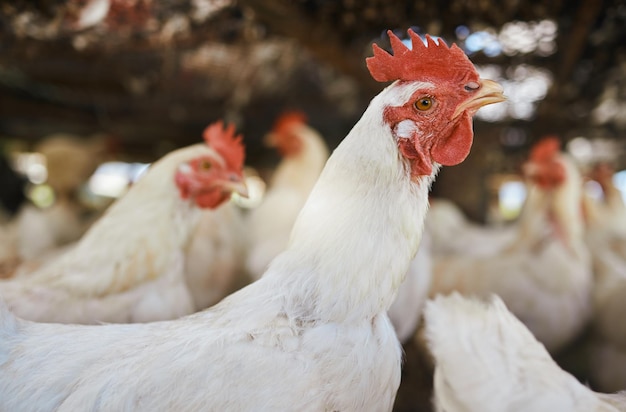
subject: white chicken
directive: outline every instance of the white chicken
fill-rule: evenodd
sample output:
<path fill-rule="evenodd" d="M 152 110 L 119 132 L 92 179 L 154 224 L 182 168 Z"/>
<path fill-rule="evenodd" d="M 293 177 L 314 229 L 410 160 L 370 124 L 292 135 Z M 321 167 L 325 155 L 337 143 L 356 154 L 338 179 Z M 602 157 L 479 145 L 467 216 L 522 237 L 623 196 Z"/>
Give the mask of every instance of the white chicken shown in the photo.
<path fill-rule="evenodd" d="M 391 410 L 400 379 L 401 348 L 386 313 L 418 247 L 428 202 L 428 190 L 439 164 L 459 164 L 468 154 L 472 141 L 472 115 L 483 105 L 503 101 L 502 89 L 497 83 L 481 79 L 461 49 L 427 37 L 428 46 L 411 30 L 412 51 L 389 31 L 394 52 L 393 56 L 374 45 L 374 55 L 367 63 L 376 81 L 395 81 L 372 100 L 362 117 L 330 157 L 295 224 L 288 248 L 271 262 L 267 272 L 259 280 L 238 291 L 208 310 L 173 321 L 126 325 L 71 325 L 41 324 L 19 320 L 3 307 L 0 313 L 0 410 L 118 410 L 151 411 L 157 410 L 324 411 Z"/>
<path fill-rule="evenodd" d="M 589 344 L 589 368 L 590 380 L 594 387 L 600 390 L 610 392 L 626 389 L 626 329 L 623 322 L 623 317 L 626 312 L 626 231 L 624 225 L 626 217 L 626 211 L 620 192 L 612 183 L 613 169 L 604 164 L 595 166 L 592 176 L 601 185 L 604 195 L 602 200 L 597 201 L 589 197 L 585 197 L 585 212 L 587 227 L 586 239 L 592 255 L 594 274 L 593 300 L 594 304 L 592 335 Z"/>
<path fill-rule="evenodd" d="M 215 304 L 231 293 L 250 283 L 252 279 L 245 273 L 244 262 L 246 251 L 246 226 L 240 209 L 232 204 L 225 204 L 217 208 L 204 211 L 195 228 L 189 244 L 186 248 L 185 255 L 185 278 L 194 303 L 195 311 L 204 309 Z"/>
<path fill-rule="evenodd" d="M 589 345 L 589 371 L 591 383 L 597 388 L 603 391 L 612 392 L 620 390 L 626 390 L 626 327 L 624 327 L 623 317 L 626 312 L 626 260 L 608 247 L 594 249 L 594 286 L 593 295 L 594 309 L 592 323 L 592 335 Z"/>
<path fill-rule="evenodd" d="M 0 242 L 0 263 L 5 277 L 11 276 L 16 268 L 22 263 L 30 261 L 57 248 L 75 241 L 83 235 L 91 222 L 83 217 L 85 210 L 76 200 L 78 190 L 87 180 L 101 161 L 106 158 L 106 140 L 101 136 L 83 138 L 62 133 L 45 136 L 34 148 L 35 152 L 40 153 L 45 159 L 47 173 L 46 184 L 52 188 L 55 194 L 55 202 L 50 206 L 43 209 L 29 203 L 22 205 L 16 216 L 1 229 Z"/>
<path fill-rule="evenodd" d="M 239 137 L 235 137 L 233 125 L 223 131 L 220 122 L 208 127 L 205 132 L 206 144 L 198 144 L 172 152 L 153 165 L 148 171 L 125 195 L 112 205 L 73 248 L 33 273 L 0 282 L 0 294 L 17 315 L 30 320 L 67 323 L 140 322 L 175 318 L 196 311 L 185 275 L 185 249 L 202 214 L 202 209 L 216 208 L 229 199 L 232 191 L 246 191 L 242 182 L 243 150 Z M 223 220 L 215 224 L 230 226 L 229 220 Z M 213 240 L 218 241 L 219 230 L 215 229 Z"/>
<path fill-rule="evenodd" d="M 427 302 L 424 311 L 426 338 L 435 362 L 434 387 L 434 401 L 437 412 L 542 412 L 551 411 L 588 412 L 616 412 L 626 410 L 626 394 L 607 395 L 594 392 L 559 367 L 542 344 L 533 335 L 507 308 L 499 297 L 493 296 L 486 302 L 465 298 L 457 293 L 447 296 L 439 296 Z"/>
<path fill-rule="evenodd" d="M 290 232 L 297 217 L 325 164 L 330 153 L 322 136 L 310 126 L 306 124 L 306 117 L 300 112 L 287 112 L 280 116 L 266 139 L 269 144 L 277 148 L 283 157 L 272 177 L 268 190 L 259 206 L 251 210 L 246 220 L 249 239 L 249 249 L 246 260 L 246 266 L 249 274 L 257 280 L 265 271 L 270 261 L 287 247 Z"/>
<path fill-rule="evenodd" d="M 432 235 L 432 253 L 441 256 L 454 255 L 489 256 L 500 252 L 515 239 L 517 226 L 513 224 L 502 226 L 487 226 L 474 223 L 467 219 L 460 208 L 450 200 L 442 199 L 431 199 L 430 206 L 426 220 L 426 227 Z"/>
<path fill-rule="evenodd" d="M 559 140 L 545 139 L 535 146 L 524 169 L 529 182 L 527 199 L 520 220 L 516 239 L 504 252 L 495 255 L 482 257 L 466 256 L 450 256 L 434 259 L 433 280 L 430 296 L 456 290 L 466 295 L 487 296 L 491 294 L 498 294 L 544 345 L 551 351 L 557 351 L 573 340 L 582 331 L 591 315 L 591 292 L 593 275 L 589 253 L 584 241 L 584 226 L 581 211 L 582 181 L 578 169 L 566 155 L 559 153 Z"/>
<path fill-rule="evenodd" d="M 606 163 L 600 163 L 594 166 L 590 177 L 600 184 L 603 196 L 598 202 L 588 198 L 584 199 L 590 203 L 585 203 L 585 211 L 588 221 L 589 229 L 594 235 L 602 235 L 612 248 L 616 250 L 619 254 L 626 256 L 626 207 L 621 192 L 613 183 L 614 168 Z M 594 242 L 600 239 L 594 238 Z"/>

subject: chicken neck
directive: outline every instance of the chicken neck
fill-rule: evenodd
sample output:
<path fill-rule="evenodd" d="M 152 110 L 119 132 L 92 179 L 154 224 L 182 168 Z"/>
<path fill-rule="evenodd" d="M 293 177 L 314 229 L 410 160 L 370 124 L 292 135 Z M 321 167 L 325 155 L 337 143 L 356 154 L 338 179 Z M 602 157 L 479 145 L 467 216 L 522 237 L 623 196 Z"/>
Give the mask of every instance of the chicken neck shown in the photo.
<path fill-rule="evenodd" d="M 418 248 L 428 204 L 428 191 L 437 169 L 431 175 L 412 178 L 408 163 L 399 153 L 396 141 L 382 117 L 384 92 L 373 100 L 361 119 L 331 156 L 299 216 L 294 226 L 288 248 L 271 263 L 265 277 L 267 282 L 274 282 L 276 292 L 284 296 L 284 305 L 287 312 L 304 319 L 315 317 L 314 321 L 339 322 L 369 319 L 387 311 L 395 297 L 399 286 L 405 278 L 408 267 Z"/>

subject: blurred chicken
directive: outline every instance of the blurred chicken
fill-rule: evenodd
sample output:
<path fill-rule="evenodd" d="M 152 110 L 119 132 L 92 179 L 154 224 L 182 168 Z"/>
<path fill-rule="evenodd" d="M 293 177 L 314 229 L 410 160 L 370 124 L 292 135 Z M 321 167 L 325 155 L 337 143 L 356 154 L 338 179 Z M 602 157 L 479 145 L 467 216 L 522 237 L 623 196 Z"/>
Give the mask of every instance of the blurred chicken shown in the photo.
<path fill-rule="evenodd" d="M 626 216 L 626 210 L 620 191 L 612 184 L 613 170 L 608 164 L 599 164 L 594 168 L 591 177 L 601 185 L 604 196 L 599 200 L 594 200 L 590 196 L 585 197 L 585 214 L 587 226 L 586 240 L 592 254 L 594 277 L 593 299 L 594 305 L 592 336 L 589 347 L 590 358 L 589 369 L 591 383 L 600 390 L 610 392 L 626 389 L 626 327 L 624 327 L 623 317 L 626 312 L 626 231 L 624 227 Z"/>
<path fill-rule="evenodd" d="M 487 303 L 469 299 L 455 293 L 446 297 L 440 296 L 426 303 L 424 312 L 427 342 L 435 361 L 434 392 L 434 401 L 437 412 L 558 412 L 616 412 L 626 410 L 626 394 L 605 395 L 593 392 L 559 367 L 553 360 L 546 349 L 533 335 L 507 308 L 499 297 L 493 295 Z"/>
<path fill-rule="evenodd" d="M 373 99 L 361 119 L 333 152 L 296 221 L 288 248 L 273 260 L 262 278 L 229 296 L 211 309 L 177 320 L 144 324 L 91 326 L 40 324 L 17 319 L 0 306 L 0 410 L 119 410 L 148 411 L 160 410 L 301 411 L 391 411 L 400 379 L 401 349 L 387 313 L 419 245 L 428 199 L 428 190 L 440 164 L 453 165 L 465 159 L 473 141 L 472 116 L 480 107 L 503 100 L 501 86 L 480 77 L 462 50 L 427 37 L 428 46 L 411 30 L 412 50 L 389 31 L 394 56 L 376 46 L 367 66 L 376 80 L 392 83 Z"/>
<path fill-rule="evenodd" d="M 77 202 L 78 190 L 88 179 L 98 166 L 107 156 L 107 138 L 99 135 L 87 138 L 60 133 L 48 136 L 35 146 L 34 151 L 44 155 L 47 172 L 46 184 L 54 190 L 55 200 L 51 206 L 43 209 L 29 203 L 23 204 L 14 219 L 2 229 L 3 234 L 0 241 L 3 251 L 0 262 L 4 267 L 3 275 L 8 277 L 19 264 L 38 258 L 43 254 L 74 241 L 82 236 L 92 221 L 83 217 L 85 209 Z"/>
<path fill-rule="evenodd" d="M 271 132 L 267 137 L 268 144 L 277 148 L 283 158 L 273 174 L 270 184 L 261 204 L 250 212 L 247 219 L 249 238 L 249 249 L 246 264 L 247 270 L 253 278 L 258 279 L 265 271 L 270 261 L 287 247 L 290 232 L 297 217 L 325 164 L 330 153 L 322 136 L 315 130 L 306 124 L 305 116 L 298 112 L 287 112 L 278 118 Z"/>
<path fill-rule="evenodd" d="M 234 126 L 222 131 L 222 124 L 214 124 L 205 131 L 206 144 L 200 144 L 177 150 L 154 164 L 145 175 L 121 198 L 113 204 L 76 245 L 66 253 L 31 274 L 0 282 L 0 294 L 16 314 L 24 318 L 38 321 L 67 323 L 140 322 L 174 318 L 193 312 L 195 308 L 189 287 L 198 287 L 197 283 L 185 284 L 185 249 L 202 214 L 202 209 L 214 209 L 229 199 L 233 190 L 242 192 L 246 189 L 242 182 L 243 150 L 239 137 L 234 137 Z M 225 219 L 214 223 L 230 227 L 230 221 Z M 212 239 L 218 242 L 220 229 L 216 229 Z"/>
<path fill-rule="evenodd" d="M 626 390 L 626 329 L 623 318 L 626 313 L 626 259 L 609 248 L 599 248 L 593 249 L 594 271 L 594 283 L 593 298 L 594 306 L 592 336 L 589 348 L 590 357 L 589 366 L 590 379 L 595 388 L 608 392 Z"/>
<path fill-rule="evenodd" d="M 592 249 L 602 251 L 607 248 L 612 250 L 626 261 L 626 207 L 620 190 L 614 185 L 613 180 L 614 171 L 613 167 L 606 163 L 599 163 L 592 170 L 590 177 L 598 183 L 602 189 L 602 198 L 597 200 L 587 195 L 584 199 L 584 209 L 587 226 L 587 242 Z"/>
<path fill-rule="evenodd" d="M 429 211 L 426 220 L 426 226 L 433 238 L 432 253 L 441 256 L 455 255 L 488 256 L 501 252 L 504 247 L 512 242 L 516 235 L 516 225 L 509 225 L 500 227 L 480 225 L 469 221 L 458 206 L 451 201 L 444 199 L 431 199 Z"/>
<path fill-rule="evenodd" d="M 551 351 L 557 351 L 577 336 L 583 329 L 591 315 L 592 270 L 589 252 L 584 242 L 584 226 L 581 211 L 582 181 L 579 171 L 570 159 L 559 151 L 559 142 L 555 139 L 544 139 L 532 149 L 529 160 L 523 168 L 528 182 L 528 197 L 521 215 L 516 239 L 500 254 L 485 257 L 453 256 L 435 259 L 431 296 L 441 293 L 445 294 L 457 290 L 466 295 L 488 296 L 495 293 L 505 301 L 512 312 L 521 319 L 542 343 Z"/>
<path fill-rule="evenodd" d="M 246 229 L 240 209 L 232 204 L 226 204 L 215 209 L 211 209 L 203 212 L 186 249 L 185 258 L 185 278 L 194 302 L 194 310 L 204 309 L 215 304 L 228 295 L 251 282 L 249 276 L 245 273 L 244 262 L 246 250 Z"/>

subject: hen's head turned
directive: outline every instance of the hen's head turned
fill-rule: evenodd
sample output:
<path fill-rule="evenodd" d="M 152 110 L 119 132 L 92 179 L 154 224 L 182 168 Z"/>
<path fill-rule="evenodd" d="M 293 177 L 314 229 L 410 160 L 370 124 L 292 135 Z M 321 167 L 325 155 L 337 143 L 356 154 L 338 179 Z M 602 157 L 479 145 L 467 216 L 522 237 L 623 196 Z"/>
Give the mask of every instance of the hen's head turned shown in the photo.
<path fill-rule="evenodd" d="M 531 150 L 528 161 L 524 164 L 523 169 L 524 175 L 531 181 L 543 189 L 551 189 L 559 186 L 565 181 L 566 175 L 566 170 L 560 158 L 560 142 L 558 138 L 554 136 L 549 136 L 544 138 L 534 145 Z"/>
<path fill-rule="evenodd" d="M 307 119 L 304 113 L 297 111 L 290 111 L 284 113 L 277 118 L 270 133 L 267 135 L 266 142 L 269 146 L 276 148 L 282 156 L 286 157 L 298 154 L 302 148 L 303 143 L 298 132 L 298 127 L 306 124 Z"/>
<path fill-rule="evenodd" d="M 454 44 L 449 48 L 441 39 L 437 42 L 427 35 L 425 43 L 414 31 L 408 30 L 412 47 L 408 47 L 390 31 L 388 33 L 393 51 L 393 56 L 374 44 L 373 48 L 374 56 L 367 59 L 367 66 L 374 79 L 381 82 L 394 81 L 393 101 L 388 104 L 383 113 L 383 120 L 391 129 L 392 133 L 397 140 L 400 152 L 410 163 L 412 176 L 431 175 L 434 162 L 443 165 L 454 165 L 462 162 L 469 153 L 473 139 L 472 118 L 476 111 L 483 106 L 505 100 L 502 87 L 493 81 L 481 79 L 473 65 L 462 50 Z"/>
<path fill-rule="evenodd" d="M 183 198 L 192 198 L 198 207 L 205 208 L 215 208 L 230 198 L 233 192 L 238 193 L 243 196 L 247 196 L 247 190 L 244 182 L 243 169 L 245 152 L 241 136 L 235 134 L 235 125 L 229 125 L 225 129 L 223 123 L 219 121 L 208 126 L 204 132 L 204 139 L 207 145 L 211 148 L 212 152 L 195 158 L 179 166 L 175 176 L 175 181 L 180 193 Z"/>

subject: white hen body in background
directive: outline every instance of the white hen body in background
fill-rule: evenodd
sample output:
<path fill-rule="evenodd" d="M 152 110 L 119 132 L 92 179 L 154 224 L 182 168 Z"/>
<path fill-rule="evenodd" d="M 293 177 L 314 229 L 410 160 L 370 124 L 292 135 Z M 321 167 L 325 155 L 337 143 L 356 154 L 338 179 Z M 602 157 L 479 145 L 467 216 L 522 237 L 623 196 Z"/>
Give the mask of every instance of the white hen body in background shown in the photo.
<path fill-rule="evenodd" d="M 375 97 L 359 122 L 333 153 L 294 225 L 290 246 L 272 262 L 265 276 L 228 297 L 211 309 L 174 321 L 145 324 L 91 326 L 40 324 L 18 320 L 3 308 L 0 315 L 0 410 L 177 410 L 332 411 L 391 410 L 400 379 L 401 347 L 386 313 L 418 248 L 427 204 L 428 188 L 440 162 L 455 164 L 465 159 L 472 142 L 471 117 L 480 106 L 504 100 L 499 86 L 481 78 L 459 48 L 436 44 L 430 37 L 428 49 L 412 31 L 412 52 L 390 33 L 395 52 L 393 57 L 375 47 L 375 57 L 367 63 L 376 80 L 386 81 L 403 77 Z M 438 133 L 422 135 L 418 125 L 429 126 Z M 430 56 L 436 56 L 439 67 L 433 70 Z M 434 108 L 423 97 L 439 100 Z M 433 116 L 423 116 L 419 111 L 432 109 Z M 444 127 L 428 124 L 438 118 Z M 414 156 L 417 150 L 426 156 Z"/>
<path fill-rule="evenodd" d="M 185 279 L 185 249 L 203 212 L 196 204 L 197 198 L 180 195 L 180 185 L 174 180 L 191 173 L 190 162 L 215 162 L 213 169 L 218 170 L 217 163 L 224 162 L 218 152 L 203 143 L 172 152 L 154 164 L 142 178 L 121 198 L 111 206 L 74 247 L 32 273 L 0 282 L 0 295 L 15 313 L 26 319 L 49 322 L 75 323 L 122 322 L 140 322 L 174 318 L 194 312 L 194 303 Z M 209 190 L 209 186 L 197 182 L 195 190 Z M 222 191 L 216 180 L 215 187 L 210 186 L 211 191 Z M 230 225 L 225 219 L 217 224 Z M 223 179 L 231 179 L 230 174 Z"/>
<path fill-rule="evenodd" d="M 512 224 L 505 226 L 492 226 L 482 225 L 469 221 L 460 208 L 451 201 L 444 199 L 431 199 L 429 211 L 426 220 L 426 227 L 432 235 L 432 253 L 441 256 L 456 255 L 489 256 L 499 253 L 516 238 L 516 225 Z"/>
<path fill-rule="evenodd" d="M 626 210 L 621 194 L 612 181 L 613 169 L 604 164 L 596 165 L 592 177 L 599 182 L 603 190 L 604 196 L 603 200 L 595 200 L 585 196 L 585 206 L 587 229 L 586 240 L 592 254 L 594 274 L 593 300 L 594 304 L 592 337 L 589 348 L 590 354 L 589 367 L 590 379 L 593 386 L 603 391 L 613 392 L 619 390 L 626 390 L 626 327 L 623 320 L 626 309 L 626 232 L 625 228 Z"/>
<path fill-rule="evenodd" d="M 586 412 L 616 412 L 626 410 L 626 395 L 610 395 L 595 393 L 560 368 L 550 356 L 547 350 L 519 320 L 507 308 L 499 297 L 494 296 L 487 302 L 469 299 L 455 293 L 447 297 L 440 296 L 426 303 L 424 314 L 427 341 L 435 362 L 434 391 L 434 403 L 438 412 L 543 412 L 551 411 Z"/>
<path fill-rule="evenodd" d="M 194 231 L 185 253 L 185 278 L 194 303 L 195 310 L 201 310 L 213 305 L 231 293 L 249 283 L 251 279 L 245 274 L 244 261 L 246 250 L 246 240 L 245 223 L 240 209 L 231 202 L 211 210 L 203 211 Z"/>
<path fill-rule="evenodd" d="M 293 225 L 328 158 L 329 152 L 323 137 L 315 130 L 306 124 L 303 115 L 289 112 L 282 115 L 277 121 L 272 131 L 268 136 L 268 143 L 278 148 L 283 157 L 272 176 L 270 184 L 261 204 L 250 212 L 246 219 L 249 239 L 249 249 L 246 260 L 246 266 L 249 274 L 257 280 L 265 271 L 270 261 L 286 248 Z"/>
<path fill-rule="evenodd" d="M 100 163 L 106 159 L 106 140 L 100 136 L 88 138 L 59 133 L 44 137 L 34 148 L 35 152 L 40 153 L 44 157 L 47 173 L 46 184 L 54 190 L 55 201 L 52 205 L 43 209 L 29 203 L 22 205 L 17 215 L 2 228 L 3 233 L 0 239 L 0 265 L 4 266 L 2 275 L 8 277 L 12 275 L 15 268 L 22 263 L 38 258 L 44 254 L 75 241 L 83 235 L 91 222 L 83 217 L 86 208 L 76 201 L 79 190 Z"/>
<path fill-rule="evenodd" d="M 583 223 L 580 210 L 582 191 L 581 175 L 571 160 L 558 152 L 558 146 L 554 146 L 553 153 L 549 154 L 547 172 L 554 167 L 563 178 L 562 183 L 547 188 L 531 182 L 515 241 L 504 251 L 496 255 L 483 257 L 461 256 L 451 256 L 435 259 L 431 296 L 458 291 L 466 295 L 486 296 L 497 294 L 505 301 L 512 312 L 516 314 L 550 351 L 557 351 L 573 340 L 582 331 L 591 315 L 591 292 L 593 275 L 589 253 L 584 242 Z M 542 165 L 537 161 L 533 161 L 531 156 L 530 165 Z"/>

